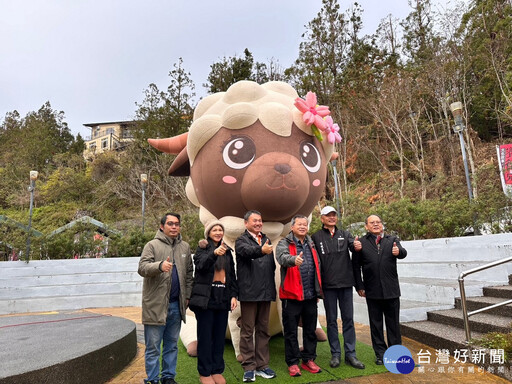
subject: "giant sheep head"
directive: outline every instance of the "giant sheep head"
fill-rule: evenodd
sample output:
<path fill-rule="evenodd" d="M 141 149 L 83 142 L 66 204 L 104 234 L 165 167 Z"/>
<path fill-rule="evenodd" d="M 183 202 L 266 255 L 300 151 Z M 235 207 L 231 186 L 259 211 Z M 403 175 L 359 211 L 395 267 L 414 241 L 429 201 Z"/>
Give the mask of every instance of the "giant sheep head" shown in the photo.
<path fill-rule="evenodd" d="M 234 84 L 225 92 L 213 94 L 201 100 L 194 112 L 193 122 L 188 133 L 174 138 L 158 140 L 149 139 L 150 144 L 161 151 L 178 154 L 169 171 L 169 175 L 180 176 L 190 175 L 186 190 L 190 200 L 200 208 L 200 216 L 203 223 L 210 219 L 228 217 L 242 218 L 248 210 L 259 210 L 264 220 L 284 224 L 288 223 L 295 214 L 309 215 L 321 196 L 325 185 L 328 161 L 333 153 L 334 145 L 325 140 L 319 141 L 303 120 L 303 114 L 293 105 L 298 95 L 290 85 L 282 82 L 271 82 L 260 85 L 251 81 L 241 81 Z"/>

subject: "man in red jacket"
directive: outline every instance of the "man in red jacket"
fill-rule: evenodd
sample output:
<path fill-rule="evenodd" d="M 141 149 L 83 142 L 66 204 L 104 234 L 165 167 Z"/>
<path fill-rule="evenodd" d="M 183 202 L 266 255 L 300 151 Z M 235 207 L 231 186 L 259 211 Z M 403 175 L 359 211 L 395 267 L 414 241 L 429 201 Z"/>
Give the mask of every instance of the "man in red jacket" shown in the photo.
<path fill-rule="evenodd" d="M 291 231 L 288 236 L 278 243 L 276 251 L 276 258 L 281 267 L 281 282 L 279 290 L 279 295 L 282 302 L 282 311 L 283 331 L 285 342 L 285 360 L 288 366 L 290 377 L 301 376 L 301 372 L 298 365 L 301 358 L 302 360 L 301 368 L 313 373 L 321 373 L 321 368 L 315 363 L 317 340 L 315 333 L 317 318 L 317 302 L 322 296 L 320 270 L 320 262 L 312 239 L 307 235 L 309 227 L 308 220 L 305 216 L 297 215 L 291 220 Z M 303 351 L 300 351 L 297 335 L 297 331 L 300 319 L 302 319 L 303 337 Z"/>

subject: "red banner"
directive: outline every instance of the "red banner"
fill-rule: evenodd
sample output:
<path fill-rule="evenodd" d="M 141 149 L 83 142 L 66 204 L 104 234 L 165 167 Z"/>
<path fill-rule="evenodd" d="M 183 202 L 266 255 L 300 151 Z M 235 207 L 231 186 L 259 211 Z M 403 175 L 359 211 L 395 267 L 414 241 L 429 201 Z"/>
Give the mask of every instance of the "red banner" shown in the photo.
<path fill-rule="evenodd" d="M 512 196 L 512 144 L 506 144 L 498 146 L 497 147 L 498 156 L 500 172 L 500 176 L 504 193 L 508 196 Z"/>

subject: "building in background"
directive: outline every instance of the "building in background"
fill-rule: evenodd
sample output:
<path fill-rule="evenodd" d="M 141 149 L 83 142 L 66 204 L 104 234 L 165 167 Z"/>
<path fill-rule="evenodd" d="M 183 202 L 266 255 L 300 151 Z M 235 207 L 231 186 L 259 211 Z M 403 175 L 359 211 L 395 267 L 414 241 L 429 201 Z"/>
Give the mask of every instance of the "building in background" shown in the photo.
<path fill-rule="evenodd" d="M 124 150 L 127 144 L 133 140 L 132 128 L 136 125 L 136 121 L 120 121 L 116 122 L 106 122 L 82 124 L 91 129 L 91 134 L 85 138 L 85 149 L 83 153 L 85 159 L 90 159 L 96 155 L 108 151 L 117 150 L 115 151 Z"/>

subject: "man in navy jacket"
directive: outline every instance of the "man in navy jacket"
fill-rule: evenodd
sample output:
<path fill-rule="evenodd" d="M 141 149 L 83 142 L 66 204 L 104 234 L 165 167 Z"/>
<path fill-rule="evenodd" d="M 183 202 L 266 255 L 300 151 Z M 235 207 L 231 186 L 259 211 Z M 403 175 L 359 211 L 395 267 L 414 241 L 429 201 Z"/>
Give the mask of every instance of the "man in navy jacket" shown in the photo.
<path fill-rule="evenodd" d="M 376 365 L 383 365 L 383 356 L 387 348 L 392 345 L 401 344 L 401 337 L 399 320 L 400 304 L 400 290 L 397 269 L 397 259 L 404 259 L 407 255 L 407 251 L 401 246 L 398 238 L 383 233 L 383 226 L 381 218 L 376 215 L 369 215 L 365 221 L 365 227 L 368 233 L 360 239 L 360 244 L 354 246 L 356 251 L 353 258 L 354 273 L 356 281 L 356 289 L 360 297 L 366 297 L 371 331 L 372 344 L 376 357 Z M 384 339 L 383 324 L 383 317 L 386 323 L 387 337 L 387 346 Z"/>
<path fill-rule="evenodd" d="M 353 318 L 353 289 L 355 281 L 350 252 L 354 253 L 354 237 L 347 231 L 337 228 L 338 217 L 335 208 L 326 205 L 321 211 L 322 228 L 312 236 L 314 242 L 321 261 L 321 269 L 322 285 L 324 296 L 323 300 L 326 313 L 327 331 L 331 354 L 330 366 L 334 368 L 340 366 L 341 349 L 338 332 L 337 313 L 338 305 L 341 314 L 344 344 L 345 362 L 358 369 L 365 369 L 364 364 L 357 359 L 355 350 L 356 336 Z"/>

